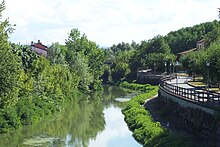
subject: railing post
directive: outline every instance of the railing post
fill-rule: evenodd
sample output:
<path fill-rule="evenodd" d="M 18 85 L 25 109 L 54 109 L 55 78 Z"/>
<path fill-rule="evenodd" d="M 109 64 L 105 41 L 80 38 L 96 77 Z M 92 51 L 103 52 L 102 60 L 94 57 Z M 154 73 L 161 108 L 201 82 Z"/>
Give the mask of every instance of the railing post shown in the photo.
<path fill-rule="evenodd" d="M 215 102 L 214 104 L 215 100 L 214 94 L 213 93 L 212 101 L 213 107 L 215 104 Z"/>
<path fill-rule="evenodd" d="M 218 94 L 218 107 L 220 103 L 220 94 Z"/>
<path fill-rule="evenodd" d="M 192 101 L 192 90 L 190 88 L 190 98 Z"/>
<path fill-rule="evenodd" d="M 197 100 L 199 103 L 200 99 L 200 92 L 198 90 L 197 93 L 198 97 L 197 95 Z"/>
<path fill-rule="evenodd" d="M 204 90 L 202 91 L 197 90 L 193 88 L 194 89 L 189 88 L 185 88 L 179 87 L 177 84 L 179 83 L 176 83 L 176 85 L 168 83 L 166 82 L 169 80 L 173 79 L 175 76 L 177 79 L 177 76 L 173 74 L 172 75 L 161 78 L 160 85 L 163 88 L 167 91 L 171 93 L 175 94 L 180 97 L 180 96 L 186 99 L 188 99 L 196 101 L 200 103 L 203 103 L 212 106 L 216 107 L 220 107 L 220 94 L 208 92 Z"/>

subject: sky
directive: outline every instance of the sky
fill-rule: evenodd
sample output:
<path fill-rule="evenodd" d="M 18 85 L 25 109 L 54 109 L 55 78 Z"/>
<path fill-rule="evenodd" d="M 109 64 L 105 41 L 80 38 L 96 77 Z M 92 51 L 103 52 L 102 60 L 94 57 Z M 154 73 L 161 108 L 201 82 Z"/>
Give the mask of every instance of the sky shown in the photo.
<path fill-rule="evenodd" d="M 16 24 L 14 33 L 10 37 L 10 41 L 15 43 L 28 44 L 32 41 L 40 40 L 44 45 L 49 45 L 55 42 L 59 42 L 61 44 L 65 44 L 65 40 L 67 39 L 71 29 L 78 28 L 82 34 L 85 33 L 89 40 L 96 42 L 99 46 L 108 47 L 121 42 L 131 43 L 133 40 L 138 43 L 144 40 L 150 39 L 157 35 L 165 35 L 171 31 L 173 31 L 205 22 L 216 20 L 218 20 L 218 9 L 219 0 L 5 0 L 6 9 L 3 13 L 3 18 L 9 18 L 10 24 Z"/>

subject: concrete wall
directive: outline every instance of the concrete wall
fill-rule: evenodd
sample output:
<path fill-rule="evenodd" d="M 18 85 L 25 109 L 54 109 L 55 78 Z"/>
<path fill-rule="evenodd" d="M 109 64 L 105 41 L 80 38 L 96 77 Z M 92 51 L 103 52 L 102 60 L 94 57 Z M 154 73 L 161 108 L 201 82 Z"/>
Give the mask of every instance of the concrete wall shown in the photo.
<path fill-rule="evenodd" d="M 181 106 L 185 108 L 199 109 L 207 113 L 214 115 L 214 109 L 209 108 L 201 106 L 195 103 L 189 102 L 191 101 L 184 100 L 174 95 L 170 94 L 161 88 L 160 87 L 159 91 L 161 94 L 161 96 L 171 100 L 177 103 Z"/>
<path fill-rule="evenodd" d="M 200 142 L 201 140 L 205 146 L 216 146 L 220 145 L 220 130 L 219 115 L 218 111 L 198 105 L 189 101 L 184 100 L 160 88 L 158 92 L 159 104 L 160 110 L 163 116 L 164 116 L 178 128 L 178 129 L 186 131 L 191 134 L 196 138 L 194 139 Z"/>

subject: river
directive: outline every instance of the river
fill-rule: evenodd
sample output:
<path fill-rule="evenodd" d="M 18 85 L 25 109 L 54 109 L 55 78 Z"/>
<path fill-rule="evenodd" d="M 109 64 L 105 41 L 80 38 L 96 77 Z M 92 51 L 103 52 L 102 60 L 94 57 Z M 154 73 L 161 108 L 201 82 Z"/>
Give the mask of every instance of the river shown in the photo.
<path fill-rule="evenodd" d="M 78 97 L 65 107 L 64 111 L 60 114 L 52 117 L 46 118 L 41 121 L 40 122 L 30 126 L 26 126 L 22 128 L 9 133 L 3 134 L 0 135 L 0 147 L 15 147 L 19 146 L 30 147 L 38 146 L 43 147 L 99 147 L 137 147 L 142 146 L 136 142 L 132 136 L 132 132 L 128 128 L 124 121 L 124 117 L 121 111 L 124 104 L 115 100 L 119 100 L 121 101 L 126 100 L 130 97 L 132 97 L 134 93 L 113 86 L 103 85 L 104 91 L 101 93 L 96 93 L 89 95 L 78 96 Z"/>

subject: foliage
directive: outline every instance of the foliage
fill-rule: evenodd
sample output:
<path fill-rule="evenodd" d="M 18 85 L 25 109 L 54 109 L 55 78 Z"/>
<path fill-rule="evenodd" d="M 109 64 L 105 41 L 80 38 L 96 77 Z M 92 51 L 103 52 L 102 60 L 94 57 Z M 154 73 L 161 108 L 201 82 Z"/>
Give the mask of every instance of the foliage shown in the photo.
<path fill-rule="evenodd" d="M 103 73 L 104 69 L 104 59 L 105 55 L 103 50 L 99 49 L 95 43 L 86 38 L 85 33 L 81 38 L 79 32 L 76 28 L 72 30 L 66 45 L 60 45 L 57 43 L 52 44 L 49 49 L 47 58 L 38 55 L 34 52 L 32 52 L 30 46 L 11 43 L 8 42 L 8 36 L 13 30 L 7 19 L 4 21 L 0 21 L 0 90 L 0 132 L 6 132 L 14 128 L 17 128 L 22 125 L 32 124 L 40 120 L 41 118 L 61 111 L 65 102 L 70 100 L 74 92 L 79 88 L 87 91 L 89 86 L 92 89 L 98 89 L 101 83 L 100 77 Z M 0 5 L 0 15 L 4 9 L 4 1 Z"/>
<path fill-rule="evenodd" d="M 159 87 L 154 86 L 150 86 L 150 89 L 145 92 L 147 93 L 141 94 L 131 99 L 127 104 L 127 105 L 122 111 L 125 116 L 125 120 L 127 123 L 130 129 L 133 133 L 134 138 L 139 142 L 145 146 L 186 146 L 190 144 L 188 140 L 187 140 L 181 136 L 175 136 L 172 134 L 166 129 L 161 126 L 159 122 L 154 122 L 150 114 L 142 105 L 144 104 L 145 100 L 150 98 L 157 94 L 158 88 Z M 124 85 L 128 85 L 130 84 L 124 83 Z"/>
<path fill-rule="evenodd" d="M 61 45 L 57 42 L 55 43 L 53 43 L 48 49 L 48 54 L 47 58 L 50 60 L 51 64 L 65 64 L 66 60 L 65 62 L 65 58 L 67 49 L 66 46 L 62 45 Z"/>
<path fill-rule="evenodd" d="M 220 25 L 219 21 L 215 20 L 216 21 L 203 23 L 194 26 L 192 27 L 188 27 L 180 29 L 176 31 L 172 31 L 165 36 L 165 39 L 168 43 L 171 49 L 171 52 L 175 54 L 179 53 L 180 52 L 188 50 L 196 47 L 196 42 L 202 39 L 207 38 L 211 38 L 206 36 L 220 26 Z M 207 42 L 210 43 L 210 40 Z M 214 34 L 216 33 L 211 33 Z M 214 36 L 213 39 L 215 38 Z"/>
<path fill-rule="evenodd" d="M 130 71 L 128 62 L 129 62 L 130 59 L 133 53 L 132 51 L 127 51 L 123 52 L 117 52 L 115 58 L 113 59 L 114 63 L 111 68 L 111 74 L 113 81 L 118 81 L 123 80 Z"/>
<path fill-rule="evenodd" d="M 199 67 L 200 62 L 199 58 L 200 59 L 202 55 L 201 52 L 196 53 L 196 54 L 192 52 L 190 53 L 186 56 L 181 57 L 181 59 L 180 60 L 184 68 L 188 69 L 187 71 L 189 75 L 193 76 L 194 78 L 195 76 L 195 75 L 199 74 L 201 69 L 200 65 Z"/>
<path fill-rule="evenodd" d="M 1 15 L 0 17 L 0 74 L 0 101 L 0 109 L 13 106 L 17 101 L 18 100 L 19 88 L 22 84 L 22 82 L 20 78 L 22 71 L 21 66 L 21 62 L 16 54 L 14 54 L 10 48 L 8 41 L 8 36 L 11 30 L 12 30 L 8 21 L 9 20 L 1 21 Z M 4 9 L 4 0 L 3 2 L 0 6 L 0 15 Z"/>
<path fill-rule="evenodd" d="M 20 122 L 20 118 L 19 118 L 15 109 L 11 108 L 7 108 L 3 109 L 0 109 L 0 132 L 7 132 L 14 128 L 18 128 L 21 124 Z"/>
<path fill-rule="evenodd" d="M 66 53 L 66 60 L 69 65 L 71 71 L 75 73 L 80 78 L 80 82 L 78 83 L 82 83 L 84 86 L 84 90 L 88 89 L 88 87 L 92 88 L 93 89 L 98 89 L 98 88 L 100 84 L 101 83 L 100 78 L 104 72 L 104 63 L 105 55 L 103 50 L 98 48 L 98 46 L 93 42 L 87 39 L 87 37 L 84 33 L 81 37 L 80 31 L 77 29 L 72 29 L 68 39 L 66 41 L 67 52 Z M 78 71 L 77 73 L 76 71 L 76 67 Z M 80 77 L 82 76 L 80 75 L 86 75 L 84 76 Z M 80 85 L 78 86 L 82 88 Z"/>
<path fill-rule="evenodd" d="M 169 45 L 168 45 L 163 36 L 157 35 L 159 36 L 156 36 L 153 38 L 147 41 L 142 41 L 140 45 L 140 51 L 141 49 L 143 54 L 162 53 L 169 53 L 170 51 Z"/>
<path fill-rule="evenodd" d="M 157 73 L 162 74 L 165 70 L 165 62 L 168 68 L 171 68 L 170 65 L 173 66 L 176 60 L 176 54 L 180 52 L 188 50 L 196 47 L 196 42 L 202 39 L 206 39 L 205 46 L 208 47 L 213 43 L 219 40 L 220 32 L 220 25 L 219 21 L 214 20 L 216 21 L 203 23 L 190 27 L 183 28 L 176 31 L 172 31 L 165 36 L 160 35 L 156 36 L 151 39 L 141 41 L 138 45 L 134 40 L 131 44 L 122 42 L 117 45 L 112 45 L 108 50 L 109 55 L 107 59 L 113 61 L 113 66 L 111 66 L 109 72 L 114 82 L 124 80 L 132 81 L 136 79 L 136 74 L 137 70 L 142 69 L 151 69 Z M 189 68 L 192 68 L 188 72 L 192 75 L 203 73 L 199 71 L 201 70 L 204 72 L 204 67 L 200 67 L 196 66 L 201 62 L 196 60 L 196 61 L 192 60 L 188 61 L 189 58 L 192 59 L 191 57 L 187 57 L 182 60 L 187 68 L 186 64 L 189 64 Z M 202 55 L 189 55 L 197 58 Z"/>
<path fill-rule="evenodd" d="M 110 46 L 110 50 L 114 53 L 127 51 L 132 50 L 136 47 L 137 47 L 136 41 L 135 43 L 133 40 L 131 45 L 128 43 L 123 43 L 125 42 L 120 43 L 117 45 L 113 44 L 111 48 Z"/>
<path fill-rule="evenodd" d="M 127 43 L 120 43 L 116 46 L 117 45 L 113 45 L 109 50 L 109 59 L 113 60 L 113 64 L 111 67 L 110 71 L 113 81 L 129 80 L 130 81 L 134 80 L 136 77 L 136 73 L 138 69 L 144 69 L 149 68 L 153 69 L 158 72 L 164 72 L 164 62 L 170 63 L 175 61 L 175 57 L 174 55 L 170 53 L 170 48 L 163 36 L 158 35 L 152 39 L 145 41 L 143 41 L 139 44 L 137 44 L 133 41 L 131 45 Z"/>
<path fill-rule="evenodd" d="M 124 88 L 128 88 L 129 89 L 142 91 L 146 92 L 154 89 L 153 88 L 150 84 L 143 84 L 129 83 L 125 81 L 121 83 L 120 84 L 119 86 Z"/>
<path fill-rule="evenodd" d="M 213 42 L 207 49 L 201 52 L 202 56 L 197 60 L 199 60 L 199 64 L 197 65 L 201 68 L 200 69 L 199 73 L 204 77 L 206 83 L 208 81 L 214 84 L 219 84 L 220 82 L 220 62 L 219 58 L 220 52 L 220 40 L 216 40 L 218 41 Z M 206 66 L 207 62 L 211 63 L 210 64 L 210 66 Z M 209 76 L 209 77 L 206 76 L 210 75 Z M 194 54 L 196 54 L 195 52 Z M 210 79 L 207 79 L 208 78 Z"/>
<path fill-rule="evenodd" d="M 185 56 L 181 57 L 181 61 L 184 68 L 187 69 L 187 72 L 192 75 L 195 76 L 195 75 L 199 75 L 203 76 L 204 82 L 208 82 L 209 79 L 209 83 L 215 84 L 219 84 L 220 82 L 220 62 L 219 58 L 220 54 L 220 42 L 219 40 L 215 40 L 217 41 L 211 43 L 209 47 L 204 50 L 200 51 L 193 52 Z M 210 66 L 207 66 L 207 62 L 211 63 L 210 64 Z"/>

